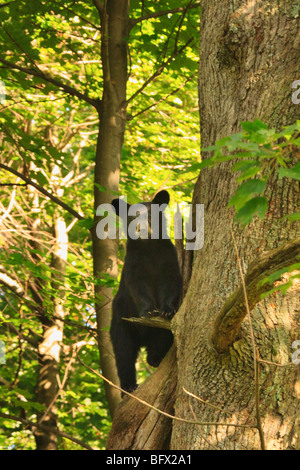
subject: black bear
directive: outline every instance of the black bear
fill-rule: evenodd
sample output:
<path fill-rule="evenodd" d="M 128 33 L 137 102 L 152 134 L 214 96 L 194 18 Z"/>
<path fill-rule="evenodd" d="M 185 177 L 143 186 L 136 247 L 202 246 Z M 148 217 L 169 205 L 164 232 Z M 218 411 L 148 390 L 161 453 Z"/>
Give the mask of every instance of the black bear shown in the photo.
<path fill-rule="evenodd" d="M 127 231 L 127 238 L 126 255 L 118 291 L 113 301 L 113 313 L 110 333 L 115 355 L 118 373 L 122 389 L 131 392 L 137 387 L 135 365 L 138 353 L 141 347 L 145 346 L 147 353 L 147 362 L 152 366 L 157 367 L 160 363 L 171 346 L 173 341 L 172 333 L 166 329 L 135 325 L 121 318 L 140 317 L 149 315 L 172 317 L 178 309 L 181 297 L 182 287 L 182 280 L 175 248 L 167 234 L 164 211 L 169 202 L 169 193 L 164 190 L 158 193 L 151 202 L 130 205 L 121 199 L 116 199 L 111 202 L 117 214 L 121 217 Z"/>

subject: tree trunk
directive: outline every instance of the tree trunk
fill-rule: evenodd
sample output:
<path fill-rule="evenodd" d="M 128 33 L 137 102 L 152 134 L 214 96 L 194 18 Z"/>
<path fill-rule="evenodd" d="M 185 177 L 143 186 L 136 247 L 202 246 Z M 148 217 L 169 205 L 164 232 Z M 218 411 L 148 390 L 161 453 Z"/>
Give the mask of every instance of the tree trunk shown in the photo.
<path fill-rule="evenodd" d="M 285 297 L 280 293 L 275 293 L 254 305 L 251 314 L 256 346 L 261 359 L 286 366 L 263 363 L 256 370 L 259 380 L 259 415 L 257 416 L 258 396 L 255 392 L 253 349 L 248 320 L 243 322 L 230 343 L 220 353 L 218 324 L 222 308 L 228 299 L 242 285 L 230 226 L 231 214 L 226 207 L 236 186 L 235 177 L 230 170 L 230 163 L 215 168 L 202 170 L 196 185 L 193 202 L 204 204 L 205 224 L 205 238 L 203 248 L 195 253 L 190 284 L 182 305 L 173 321 L 178 373 L 174 415 L 178 418 L 167 422 L 172 431 L 170 449 L 299 449 L 300 441 L 297 414 L 299 410 L 299 380 L 297 384 L 297 366 L 291 362 L 293 341 L 299 338 L 299 318 L 297 314 L 299 295 L 295 285 Z M 257 118 L 278 129 L 294 122 L 299 115 L 299 107 L 292 102 L 292 82 L 300 77 L 299 60 L 299 18 L 293 1 L 263 1 L 227 0 L 221 4 L 216 0 L 202 0 L 199 95 L 202 147 L 207 147 L 219 139 L 240 130 L 240 122 Z M 245 271 L 277 255 L 275 249 L 296 237 L 296 223 L 277 223 L 280 217 L 298 210 L 299 185 L 290 180 L 273 178 L 267 189 L 270 201 L 266 220 L 257 220 L 244 230 L 234 225 L 234 236 Z M 130 423 L 130 415 L 124 420 L 125 406 L 130 411 L 131 398 L 121 411 L 116 412 L 108 444 L 110 448 L 159 449 L 165 438 L 165 427 L 160 425 L 157 412 L 150 412 L 143 421 Z M 159 370 L 136 393 L 139 398 L 147 397 L 149 389 L 161 391 L 158 385 Z M 139 441 L 137 435 L 148 432 L 150 420 L 160 436 L 153 445 L 149 440 Z M 165 371 L 164 384 L 175 374 L 174 368 L 168 369 L 164 360 L 160 367 Z M 128 420 L 127 440 L 122 444 L 122 428 Z M 209 424 L 191 424 L 192 421 L 203 423 L 223 423 L 219 425 Z M 257 417 L 261 419 L 261 428 L 257 429 Z M 205 402 L 188 395 L 186 391 L 195 395 Z M 155 403 L 158 394 L 149 401 Z"/>
<path fill-rule="evenodd" d="M 54 245 L 51 267 L 54 271 L 53 276 L 52 288 L 57 292 L 53 300 L 53 315 L 50 319 L 46 314 L 42 319 L 43 327 L 43 337 L 38 346 L 39 360 L 39 369 L 36 390 L 36 397 L 37 401 L 45 406 L 44 410 L 38 413 L 38 424 L 43 424 L 43 428 L 37 427 L 34 432 L 37 448 L 37 450 L 57 450 L 57 434 L 50 429 L 52 428 L 56 429 L 58 424 L 56 402 L 58 390 L 58 384 L 59 366 L 63 337 L 64 302 L 65 296 L 64 288 L 66 264 L 68 249 L 68 240 L 65 221 L 60 216 L 55 216 L 53 225 Z M 48 426 L 49 432 L 46 431 Z"/>
<path fill-rule="evenodd" d="M 102 6 L 96 2 L 99 11 L 101 24 L 101 53 L 103 73 L 103 93 L 101 102 L 99 106 L 99 114 L 100 122 L 96 153 L 94 198 L 96 211 L 100 204 L 110 203 L 114 196 L 114 192 L 118 191 L 120 167 L 120 158 L 124 135 L 126 120 L 126 94 L 127 72 L 127 47 L 125 39 L 129 21 L 129 0 L 109 0 Z M 109 332 L 111 312 L 112 289 L 101 285 L 95 285 L 98 338 L 101 370 L 104 376 L 114 383 L 118 383 L 118 377 Z M 103 278 L 104 273 L 116 278 L 118 273 L 117 262 L 117 245 L 116 240 L 105 239 L 101 240 L 97 237 L 95 224 L 93 232 L 94 275 L 99 279 Z M 120 400 L 120 392 L 105 383 L 106 393 L 111 415 Z M 96 225 L 100 218 L 96 216 L 95 220 Z"/>
<path fill-rule="evenodd" d="M 195 188 L 194 203 L 203 203 L 205 208 L 205 242 L 201 251 L 195 253 L 191 283 L 184 304 L 175 321 L 175 332 L 177 340 L 178 386 L 175 408 L 177 416 L 192 418 L 191 408 L 200 422 L 216 421 L 234 424 L 256 424 L 253 358 L 248 321 L 243 322 L 238 337 L 224 354 L 217 353 L 211 341 L 217 315 L 226 300 L 241 284 L 230 226 L 230 214 L 226 206 L 235 188 L 235 178 L 227 164 L 217 168 L 202 170 Z M 299 62 L 299 19 L 293 10 L 294 1 L 276 1 L 250 2 L 229 0 L 222 9 L 216 0 L 203 0 L 202 5 L 200 58 L 199 94 L 202 147 L 207 147 L 219 139 L 240 130 L 240 122 L 257 118 L 278 129 L 295 121 L 300 112 L 291 100 L 291 83 L 300 75 Z M 280 367 L 261 363 L 260 368 L 260 410 L 266 449 L 290 449 L 299 447 L 296 420 L 298 406 L 296 382 L 297 366 Z M 296 210 L 299 199 L 299 187 L 297 183 L 285 180 L 278 181 L 272 180 L 267 191 L 271 199 L 265 221 L 256 220 L 245 231 L 235 226 L 235 236 L 240 256 L 247 270 L 251 262 L 257 263 L 261 253 L 275 248 L 297 235 L 295 224 L 277 224 L 276 219 Z M 256 345 L 262 359 L 283 364 L 291 363 L 292 343 L 297 337 L 296 311 L 299 294 L 294 287 L 286 297 L 276 293 L 257 304 L 251 313 Z M 260 449 L 261 445 L 258 429 L 221 426 L 205 426 L 197 427 L 174 421 L 171 446 L 177 449 L 201 449 L 213 446 L 223 449 Z M 188 402 L 184 388 L 226 412 L 221 412 L 192 398 Z"/>

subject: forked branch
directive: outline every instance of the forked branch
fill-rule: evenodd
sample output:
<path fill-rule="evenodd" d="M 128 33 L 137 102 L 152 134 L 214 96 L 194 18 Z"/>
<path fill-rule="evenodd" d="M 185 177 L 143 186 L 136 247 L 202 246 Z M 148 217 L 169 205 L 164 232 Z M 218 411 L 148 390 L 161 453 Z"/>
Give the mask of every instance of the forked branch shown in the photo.
<path fill-rule="evenodd" d="M 261 294 L 270 290 L 270 285 L 266 283 L 262 285 L 261 281 L 268 276 L 281 269 L 290 266 L 299 260 L 300 252 L 300 237 L 280 247 L 263 254 L 250 265 L 244 279 L 250 312 L 261 299 Z M 240 327 L 247 313 L 243 286 L 242 284 L 226 301 L 217 317 L 214 325 L 211 339 L 216 350 L 220 353 L 226 352 L 231 344 L 236 340 Z"/>

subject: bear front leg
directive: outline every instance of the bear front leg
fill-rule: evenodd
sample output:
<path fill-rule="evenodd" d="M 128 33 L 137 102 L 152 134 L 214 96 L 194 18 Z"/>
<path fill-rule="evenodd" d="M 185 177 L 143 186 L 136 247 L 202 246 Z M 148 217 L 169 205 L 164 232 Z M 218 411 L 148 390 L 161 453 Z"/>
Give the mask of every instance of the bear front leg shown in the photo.
<path fill-rule="evenodd" d="M 149 281 L 140 280 L 136 279 L 134 285 L 130 285 L 129 288 L 131 296 L 135 304 L 137 312 L 139 317 L 147 316 L 158 312 L 157 301 L 153 292 L 153 286 L 149 285 Z"/>
<path fill-rule="evenodd" d="M 146 345 L 147 355 L 147 360 L 148 364 L 154 367 L 158 367 L 164 357 L 169 350 L 173 342 L 173 336 L 171 332 L 167 330 L 159 328 L 148 328 L 149 333 L 148 333 Z"/>

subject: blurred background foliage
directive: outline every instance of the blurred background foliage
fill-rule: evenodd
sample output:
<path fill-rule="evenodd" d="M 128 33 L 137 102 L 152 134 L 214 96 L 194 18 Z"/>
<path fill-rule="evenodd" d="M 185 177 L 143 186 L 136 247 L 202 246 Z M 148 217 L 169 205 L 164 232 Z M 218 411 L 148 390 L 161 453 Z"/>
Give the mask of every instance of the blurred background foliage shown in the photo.
<path fill-rule="evenodd" d="M 27 176 L 57 196 L 87 219 L 93 218 L 93 175 L 98 125 L 98 116 L 94 108 L 80 97 L 80 93 L 96 100 L 101 96 L 102 82 L 99 17 L 93 2 L 17 0 L 0 7 L 0 56 L 2 60 L 0 78 L 5 87 L 5 98 L 0 104 L 0 130 L 1 162 Z M 5 363 L 0 364 L 0 400 L 2 412 L 35 422 L 37 411 L 46 411 L 44 405 L 37 402 L 35 392 L 38 370 L 38 341 L 42 334 L 42 327 L 30 288 L 33 281 L 42 288 L 41 303 L 50 316 L 57 291 L 58 280 L 54 286 L 52 261 L 54 244 L 53 217 L 62 217 L 66 222 L 69 241 L 64 285 L 65 297 L 64 340 L 59 372 L 60 382 L 65 382 L 56 400 L 60 429 L 95 448 L 104 449 L 110 422 L 103 385 L 97 377 L 79 363 L 74 355 L 74 345 L 82 346 L 81 358 L 96 370 L 99 365 L 94 308 L 93 277 L 91 237 L 85 225 L 15 176 L 0 168 L 0 273 L 16 283 L 13 287 L 0 285 L 0 338 L 5 346 Z M 163 10 L 177 9 L 182 6 L 185 10 L 155 17 L 155 12 L 162 10 L 160 2 L 131 1 L 130 14 L 133 21 L 144 16 L 144 21 L 138 22 L 131 28 L 128 40 L 128 120 L 121 162 L 120 194 L 127 196 L 129 201 L 148 200 L 161 188 L 169 189 L 172 203 L 184 201 L 190 203 L 196 175 L 186 169 L 199 161 L 200 142 L 197 91 L 199 18 L 199 8 L 189 8 L 196 2 L 176 1 L 163 1 Z M 35 449 L 35 441 L 29 428 L 14 420 L 0 418 L 0 449 Z M 81 445 L 59 437 L 59 449 L 79 449 Z M 142 382 L 151 371 L 140 356 L 139 378 Z M 56 84 L 55 80 L 76 90 L 75 94 Z M 120 270 L 124 254 L 124 244 L 120 246 Z M 104 283 L 118 285 L 114 280 L 104 279 Z M 19 68 L 11 68 L 8 64 L 17 64 Z M 53 78 L 52 82 L 44 79 L 49 76 Z"/>

